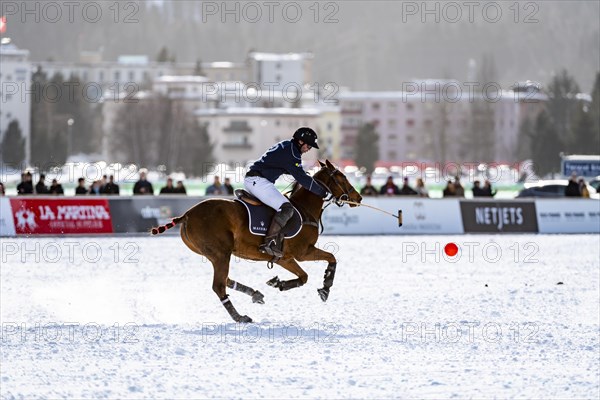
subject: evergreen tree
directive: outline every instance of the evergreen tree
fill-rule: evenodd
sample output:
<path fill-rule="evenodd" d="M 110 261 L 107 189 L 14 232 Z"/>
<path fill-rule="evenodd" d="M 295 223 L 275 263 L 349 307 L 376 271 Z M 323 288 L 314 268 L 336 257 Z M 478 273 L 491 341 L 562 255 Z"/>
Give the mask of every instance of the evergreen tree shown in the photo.
<path fill-rule="evenodd" d="M 448 149 L 449 147 L 447 129 L 449 121 L 449 110 L 450 104 L 443 100 L 437 107 L 437 121 L 433 143 L 432 144 L 435 149 L 435 160 L 439 161 L 442 166 L 446 164 L 448 157 Z"/>
<path fill-rule="evenodd" d="M 204 76 L 204 71 L 202 70 L 201 61 L 197 59 L 194 71 L 194 75 L 199 76 Z"/>
<path fill-rule="evenodd" d="M 38 69 L 32 77 L 31 133 L 31 162 L 43 171 L 47 170 L 52 167 L 64 164 L 67 157 L 67 120 L 71 117 L 69 113 L 69 94 L 62 75 L 58 74 L 54 75 L 50 81 L 44 71 Z"/>
<path fill-rule="evenodd" d="M 168 62 L 169 60 L 169 54 L 167 49 L 164 45 L 160 50 L 156 58 L 156 61 L 159 62 Z"/>
<path fill-rule="evenodd" d="M 580 154 L 598 154 L 598 146 L 594 136 L 594 122 L 592 119 L 591 113 L 587 104 L 579 104 L 575 112 L 574 123 L 572 129 L 573 136 L 571 145 L 569 149 L 571 153 Z"/>
<path fill-rule="evenodd" d="M 207 164 L 214 162 L 213 152 L 213 146 L 210 141 L 207 124 L 200 124 L 195 120 L 189 125 L 189 129 L 185 131 L 185 142 L 181 142 L 180 159 L 180 165 L 185 173 L 196 177 L 200 177 L 208 171 Z"/>
<path fill-rule="evenodd" d="M 70 115 L 74 120 L 76 124 L 72 126 L 72 154 L 77 154 L 82 153 L 87 154 L 99 152 L 100 142 L 102 135 L 100 123 L 101 117 L 101 108 L 98 103 L 93 103 L 97 99 L 98 93 L 90 93 L 84 94 L 83 89 L 84 84 L 80 81 L 78 76 L 72 75 L 69 79 L 69 84 L 74 88 L 72 97 L 68 99 L 66 114 Z"/>
<path fill-rule="evenodd" d="M 19 124 L 17 120 L 13 120 L 9 124 L 6 132 L 2 140 L 1 146 L 2 152 L 2 159 L 4 163 L 11 165 L 15 167 L 20 167 L 25 158 L 25 138 L 23 138 Z"/>
<path fill-rule="evenodd" d="M 50 148 L 49 138 L 50 116 L 51 115 L 50 104 L 43 99 L 44 89 L 48 81 L 46 73 L 40 67 L 32 76 L 32 84 L 31 88 L 32 92 L 30 133 L 31 137 L 31 161 L 33 165 L 39 166 L 48 163 L 47 159 Z"/>
<path fill-rule="evenodd" d="M 355 162 L 358 168 L 364 167 L 368 174 L 372 173 L 375 167 L 375 163 L 379 158 L 379 148 L 378 146 L 379 136 L 373 123 L 366 123 L 359 129 L 355 143 Z"/>
<path fill-rule="evenodd" d="M 475 98 L 471 106 L 471 116 L 468 130 L 462 141 L 463 152 L 467 157 L 469 162 L 491 162 L 495 160 L 496 151 L 495 128 L 495 116 L 494 109 L 496 105 L 493 101 L 496 95 L 491 92 L 487 93 L 483 92 L 483 88 L 487 85 L 496 81 L 496 72 L 495 63 L 492 55 L 484 55 L 482 61 L 481 66 L 477 74 L 478 89 L 475 93 Z"/>
<path fill-rule="evenodd" d="M 545 110 L 538 115 L 536 120 L 531 143 L 531 147 L 532 158 L 534 165 L 534 169 L 540 177 L 552 172 L 558 172 L 560 168 L 560 152 L 563 150 L 564 146 L 555 124 L 552 120 L 548 112 Z"/>
<path fill-rule="evenodd" d="M 574 141 L 572 130 L 573 120 L 578 103 L 575 97 L 580 90 L 574 79 L 564 68 L 560 73 L 556 74 L 548 86 L 548 96 L 547 109 L 554 124 L 555 128 L 565 147 L 561 150 L 571 152 L 573 151 Z"/>
<path fill-rule="evenodd" d="M 592 101 L 589 107 L 589 115 L 593 125 L 591 139 L 589 145 L 589 152 L 595 154 L 600 154 L 600 72 L 596 73 L 596 77 L 592 91 Z"/>
<path fill-rule="evenodd" d="M 533 120 L 528 116 L 523 120 L 519 128 L 518 139 L 516 146 L 515 153 L 517 155 L 517 159 L 522 160 L 531 159 L 532 141 L 535 136 L 535 125 Z"/>

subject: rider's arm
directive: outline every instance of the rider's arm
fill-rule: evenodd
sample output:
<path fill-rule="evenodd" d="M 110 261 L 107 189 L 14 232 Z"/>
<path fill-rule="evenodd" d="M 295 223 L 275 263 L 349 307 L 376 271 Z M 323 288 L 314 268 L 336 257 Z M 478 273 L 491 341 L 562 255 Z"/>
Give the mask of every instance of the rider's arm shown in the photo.
<path fill-rule="evenodd" d="M 327 191 L 311 177 L 305 172 L 301 165 L 300 161 L 295 161 L 292 166 L 287 169 L 290 174 L 305 188 L 310 191 L 323 198 L 327 196 Z"/>

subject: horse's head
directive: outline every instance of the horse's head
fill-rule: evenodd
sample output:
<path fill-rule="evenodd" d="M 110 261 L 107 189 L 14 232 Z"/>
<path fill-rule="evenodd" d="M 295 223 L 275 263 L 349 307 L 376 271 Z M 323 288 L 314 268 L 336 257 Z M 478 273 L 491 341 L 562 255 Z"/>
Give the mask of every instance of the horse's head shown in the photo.
<path fill-rule="evenodd" d="M 338 205 L 342 205 L 341 200 L 349 200 L 356 203 L 360 203 L 362 201 L 362 197 L 354 188 L 350 183 L 345 175 L 328 161 L 327 159 L 325 164 L 319 161 L 321 168 L 314 176 L 314 179 L 325 187 L 332 194 Z M 356 207 L 356 204 L 350 204 L 350 207 Z"/>

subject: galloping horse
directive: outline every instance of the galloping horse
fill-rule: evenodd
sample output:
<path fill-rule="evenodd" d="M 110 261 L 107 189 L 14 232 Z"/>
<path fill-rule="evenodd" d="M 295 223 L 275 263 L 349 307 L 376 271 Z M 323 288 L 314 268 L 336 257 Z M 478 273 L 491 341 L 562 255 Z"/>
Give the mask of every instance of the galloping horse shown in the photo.
<path fill-rule="evenodd" d="M 214 273 L 212 288 L 231 317 L 237 322 L 252 322 L 251 318 L 237 312 L 226 292 L 226 287 L 250 295 L 255 303 L 264 304 L 263 296 L 260 292 L 229 278 L 229 267 L 231 255 L 255 261 L 270 261 L 271 256 L 260 253 L 258 249 L 263 237 L 251 234 L 248 228 L 248 216 L 246 208 L 238 201 L 226 199 L 207 199 L 196 205 L 170 223 L 152 229 L 152 234 L 161 233 L 177 224 L 181 224 L 180 234 L 185 244 L 193 251 L 208 258 L 213 265 Z M 284 282 L 277 277 L 270 280 L 268 284 L 283 291 L 302 286 L 307 282 L 308 274 L 298 265 L 297 261 L 309 261 L 324 260 L 328 262 L 324 278 L 324 285 L 318 292 L 323 302 L 327 300 L 334 278 L 337 263 L 334 255 L 315 247 L 319 235 L 317 223 L 320 219 L 325 200 L 305 189 L 300 187 L 290 195 L 290 202 L 312 223 L 303 225 L 298 235 L 284 241 L 284 256 L 275 262 L 298 277 Z M 312 177 L 326 188 L 338 205 L 343 205 L 342 200 L 350 200 L 359 204 L 362 198 L 349 182 L 343 173 L 337 169 L 327 159 L 326 164 L 319 162 L 322 168 Z"/>

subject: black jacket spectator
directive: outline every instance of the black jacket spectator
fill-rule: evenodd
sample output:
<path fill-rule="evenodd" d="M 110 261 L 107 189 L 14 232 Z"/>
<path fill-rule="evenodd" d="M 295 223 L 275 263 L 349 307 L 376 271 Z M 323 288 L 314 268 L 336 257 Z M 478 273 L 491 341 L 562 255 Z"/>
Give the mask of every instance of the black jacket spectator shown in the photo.
<path fill-rule="evenodd" d="M 373 185 L 367 184 L 361 189 L 360 194 L 363 196 L 376 196 L 379 194 L 377 190 Z"/>
<path fill-rule="evenodd" d="M 377 196 L 379 193 L 376 188 L 372 185 L 371 180 L 371 176 L 367 176 L 365 186 L 361 189 L 360 194 L 363 196 Z"/>
<path fill-rule="evenodd" d="M 175 194 L 179 193 L 175 187 L 171 186 L 171 187 L 166 186 L 162 188 L 161 187 L 160 194 Z"/>
<path fill-rule="evenodd" d="M 565 189 L 565 196 L 570 197 L 581 197 L 581 194 L 578 182 L 576 180 L 570 179 L 566 188 Z"/>
<path fill-rule="evenodd" d="M 486 180 L 484 186 L 482 190 L 483 194 L 483 196 L 488 197 L 494 197 L 496 193 L 492 188 L 490 181 Z"/>
<path fill-rule="evenodd" d="M 103 194 L 110 195 L 118 195 L 120 191 L 119 186 L 118 184 L 114 183 L 114 177 L 112 174 L 109 178 L 109 182 L 104 185 L 101 190 L 102 195 Z"/>
<path fill-rule="evenodd" d="M 485 192 L 484 191 L 480 186 L 480 181 L 476 180 L 474 183 L 473 190 L 472 188 L 473 197 L 482 197 L 486 196 Z"/>
<path fill-rule="evenodd" d="M 153 195 L 154 191 L 152 185 L 149 181 L 146 180 L 146 173 L 144 172 L 140 172 L 140 178 L 135 184 L 133 190 L 133 194 L 136 195 Z"/>
<path fill-rule="evenodd" d="M 64 195 L 64 191 L 62 185 L 58 183 L 56 179 L 53 179 L 52 183 L 49 189 L 49 194 L 58 195 Z"/>
<path fill-rule="evenodd" d="M 45 184 L 44 182 L 45 180 L 45 175 L 43 174 L 41 174 L 38 182 L 35 187 L 36 194 L 41 195 L 45 194 L 49 194 L 49 192 L 48 188 Z"/>
<path fill-rule="evenodd" d="M 231 195 L 235 194 L 234 193 L 234 189 L 232 185 L 230 184 L 230 180 L 229 178 L 225 178 L 223 186 L 225 188 L 226 194 Z"/>
<path fill-rule="evenodd" d="M 409 186 L 408 182 L 408 178 L 404 178 L 403 182 L 403 186 L 400 190 L 400 195 L 416 195 L 418 194 L 417 191 L 416 191 Z"/>
<path fill-rule="evenodd" d="M 176 188 L 173 185 L 173 181 L 170 177 L 167 181 L 166 186 L 165 186 L 160 190 L 160 194 L 176 194 L 178 193 Z"/>
<path fill-rule="evenodd" d="M 30 172 L 21 175 L 21 181 L 18 185 L 17 187 L 17 191 L 18 195 L 29 195 L 34 193 L 34 189 L 32 181 L 32 177 Z"/>
<path fill-rule="evenodd" d="M 78 181 L 78 185 L 75 190 L 75 194 L 78 195 L 86 195 L 88 194 L 88 190 L 85 187 L 85 182 L 84 178 L 79 178 Z"/>
<path fill-rule="evenodd" d="M 400 194 L 400 190 L 397 185 L 396 186 L 393 182 L 393 177 L 389 176 L 387 180 L 385 185 L 381 187 L 380 192 L 381 195 L 398 195 Z"/>
<path fill-rule="evenodd" d="M 447 182 L 447 186 L 444 188 L 443 193 L 443 197 L 452 197 L 456 196 L 455 189 L 454 185 L 451 180 L 448 180 Z"/>
<path fill-rule="evenodd" d="M 111 182 L 108 182 L 102 189 L 102 194 L 111 195 L 117 195 L 121 192 L 120 191 L 119 185 Z"/>
<path fill-rule="evenodd" d="M 178 194 L 187 194 L 186 189 L 184 186 L 182 181 L 178 181 L 175 189 Z"/>

